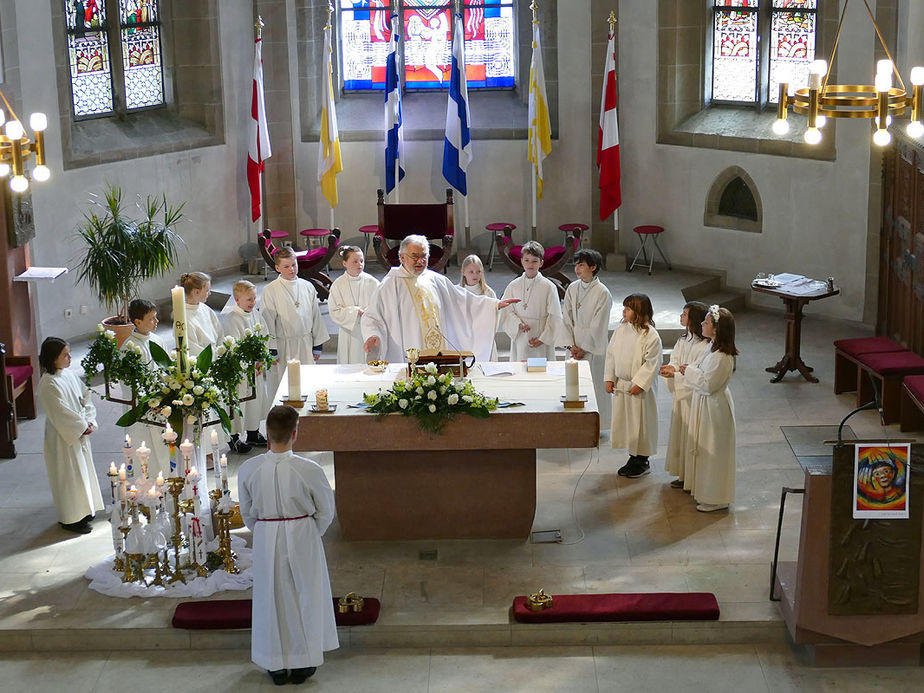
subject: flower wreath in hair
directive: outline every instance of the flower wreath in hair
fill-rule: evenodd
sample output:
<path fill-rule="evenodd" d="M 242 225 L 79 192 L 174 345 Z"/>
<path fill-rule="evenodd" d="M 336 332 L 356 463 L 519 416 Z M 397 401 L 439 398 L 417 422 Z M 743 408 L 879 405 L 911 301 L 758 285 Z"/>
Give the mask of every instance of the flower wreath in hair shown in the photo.
<path fill-rule="evenodd" d="M 709 307 L 709 312 L 712 317 L 714 325 L 717 325 L 720 319 L 720 307 L 718 304 L 714 304 Z"/>

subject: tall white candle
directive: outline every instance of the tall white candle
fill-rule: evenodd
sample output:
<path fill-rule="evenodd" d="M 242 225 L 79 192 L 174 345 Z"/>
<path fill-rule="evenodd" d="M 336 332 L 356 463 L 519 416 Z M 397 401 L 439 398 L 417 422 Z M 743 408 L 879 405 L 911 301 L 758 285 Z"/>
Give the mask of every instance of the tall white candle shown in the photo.
<path fill-rule="evenodd" d="M 180 451 L 184 458 L 185 470 L 188 474 L 189 468 L 190 458 L 192 453 L 194 449 L 194 445 L 186 438 L 180 445 Z"/>
<path fill-rule="evenodd" d="M 578 374 L 579 370 L 578 361 L 572 358 L 568 358 L 565 363 L 565 396 L 567 401 L 578 401 L 580 392 L 579 394 Z"/>
<path fill-rule="evenodd" d="M 224 492 L 228 491 L 228 487 L 227 468 L 228 461 L 226 456 L 222 455 L 220 459 L 219 468 L 220 466 L 220 475 L 221 487 Z"/>
<path fill-rule="evenodd" d="M 301 397 L 301 362 L 297 359 L 292 359 L 287 362 L 289 397 L 290 400 L 299 400 Z"/>
<path fill-rule="evenodd" d="M 188 346 L 186 340 L 186 328 L 187 318 L 186 314 L 185 291 L 182 286 L 177 286 L 170 290 L 173 310 L 173 321 L 174 333 L 177 349 L 177 364 L 180 372 L 185 372 L 188 365 Z"/>

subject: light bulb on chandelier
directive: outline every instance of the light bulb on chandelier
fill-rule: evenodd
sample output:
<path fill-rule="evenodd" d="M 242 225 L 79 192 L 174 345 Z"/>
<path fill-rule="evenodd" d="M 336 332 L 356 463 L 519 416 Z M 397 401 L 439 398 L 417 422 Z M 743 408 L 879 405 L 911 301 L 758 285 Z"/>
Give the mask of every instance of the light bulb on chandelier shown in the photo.
<path fill-rule="evenodd" d="M 781 136 L 787 134 L 790 130 L 790 126 L 788 120 L 784 119 L 778 119 L 772 124 L 772 129 L 775 134 Z"/>
<path fill-rule="evenodd" d="M 809 127 L 805 132 L 803 138 L 806 143 L 812 145 L 816 145 L 820 143 L 822 139 L 821 131 L 816 127 Z"/>
<path fill-rule="evenodd" d="M 920 121 L 911 121 L 906 127 L 906 133 L 911 137 L 917 139 L 921 138 L 924 133 L 924 124 Z"/>
<path fill-rule="evenodd" d="M 878 146 L 883 147 L 889 145 L 892 139 L 891 134 L 887 131 L 889 130 L 879 129 L 874 134 L 872 139 L 874 144 Z"/>
<path fill-rule="evenodd" d="M 28 179 L 22 175 L 15 175 L 10 180 L 9 186 L 12 191 L 18 193 L 24 192 L 29 188 Z"/>

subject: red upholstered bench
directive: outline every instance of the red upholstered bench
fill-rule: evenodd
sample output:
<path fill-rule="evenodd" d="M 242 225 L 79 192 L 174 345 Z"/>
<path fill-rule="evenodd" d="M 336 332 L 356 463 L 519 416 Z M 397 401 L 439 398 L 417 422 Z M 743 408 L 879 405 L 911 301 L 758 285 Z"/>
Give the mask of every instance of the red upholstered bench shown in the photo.
<path fill-rule="evenodd" d="M 924 358 L 910 351 L 861 354 L 857 358 L 860 368 L 880 381 L 881 389 L 883 423 L 888 424 L 899 422 L 902 378 L 911 375 L 924 375 Z M 858 379 L 857 400 L 858 406 L 873 400 L 872 384 L 862 375 Z"/>
<path fill-rule="evenodd" d="M 210 600 L 183 602 L 176 607 L 172 621 L 173 627 L 194 630 L 231 629 L 251 629 L 252 599 L 233 599 L 231 600 Z M 377 598 L 364 598 L 363 611 L 342 613 L 338 611 L 338 597 L 333 597 L 333 606 L 337 626 L 369 625 L 377 621 L 382 606 Z"/>
<path fill-rule="evenodd" d="M 901 390 L 900 417 L 900 431 L 919 431 L 924 430 L 924 375 L 913 375 L 903 378 Z"/>
<path fill-rule="evenodd" d="M 513 599 L 512 613 L 515 620 L 522 623 L 597 622 L 634 621 L 718 620 L 721 611 L 713 593 L 616 593 L 608 594 L 554 595 L 552 607 L 538 611 L 531 611 L 527 605 L 527 596 L 518 596 Z"/>
<path fill-rule="evenodd" d="M 864 354 L 902 352 L 908 349 L 886 337 L 864 337 L 838 340 L 834 340 L 834 368 L 834 393 L 838 394 L 857 390 L 860 373 L 860 369 L 857 357 Z"/>

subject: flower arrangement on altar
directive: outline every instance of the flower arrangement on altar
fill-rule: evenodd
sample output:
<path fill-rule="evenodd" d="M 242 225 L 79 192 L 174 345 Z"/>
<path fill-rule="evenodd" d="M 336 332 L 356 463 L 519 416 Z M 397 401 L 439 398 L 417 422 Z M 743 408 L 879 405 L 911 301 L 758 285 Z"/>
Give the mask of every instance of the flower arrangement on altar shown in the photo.
<path fill-rule="evenodd" d="M 450 373 L 439 374 L 435 363 L 427 363 L 423 370 L 415 373 L 408 379 L 395 382 L 389 389 L 372 394 L 364 394 L 364 401 L 369 406 L 368 411 L 380 415 L 396 413 L 417 418 L 421 430 L 437 433 L 458 414 L 462 413 L 479 418 L 487 418 L 497 407 L 499 401 L 479 393 L 469 380 L 454 380 Z"/>

